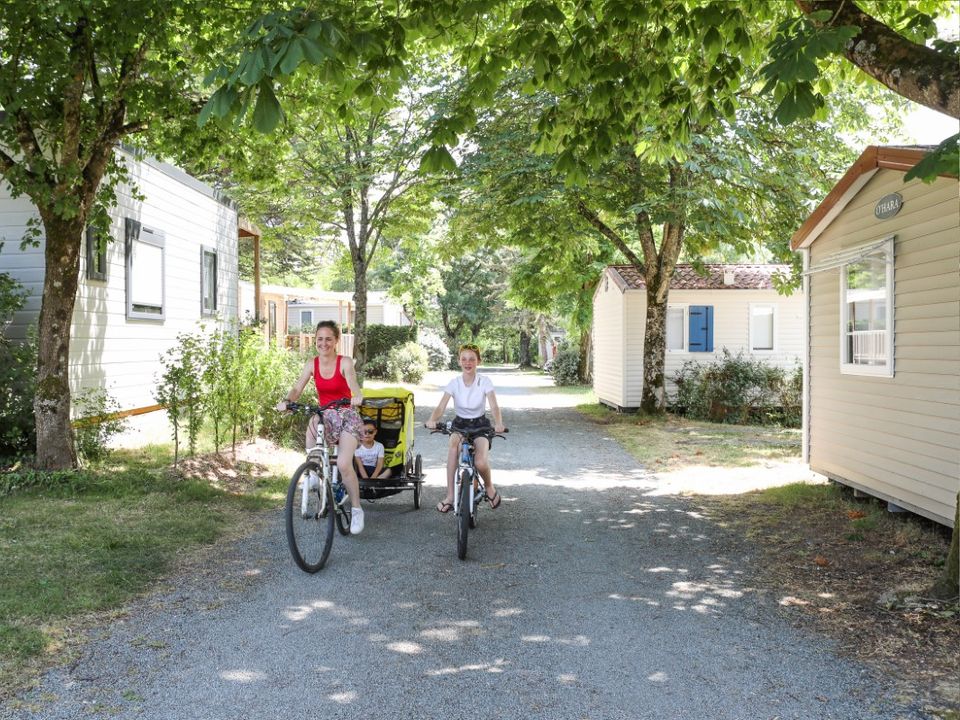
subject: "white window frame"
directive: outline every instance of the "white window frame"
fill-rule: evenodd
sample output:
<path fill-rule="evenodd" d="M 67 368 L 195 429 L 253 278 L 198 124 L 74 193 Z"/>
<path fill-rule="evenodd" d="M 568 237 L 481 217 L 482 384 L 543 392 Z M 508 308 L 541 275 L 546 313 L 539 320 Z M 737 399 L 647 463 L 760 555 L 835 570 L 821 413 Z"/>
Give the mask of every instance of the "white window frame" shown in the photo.
<path fill-rule="evenodd" d="M 165 294 L 165 236 L 163 232 L 155 229 L 148 228 L 132 218 L 125 218 L 125 263 L 126 315 L 127 319 L 149 320 L 161 322 L 165 320 L 166 305 Z M 135 243 L 154 246 L 160 249 L 160 305 L 149 305 L 157 308 L 160 312 L 149 312 L 137 309 L 133 301 L 133 266 Z M 140 304 L 142 308 L 148 306 Z"/>
<path fill-rule="evenodd" d="M 299 309 L 300 332 L 303 334 L 309 334 L 313 326 L 313 310 Z M 308 323 L 304 323 L 304 315 L 308 315 L 310 319 Z"/>
<path fill-rule="evenodd" d="M 665 318 L 665 327 L 664 340 L 665 346 L 667 346 L 667 330 L 669 326 L 666 321 L 669 317 L 669 311 L 679 309 L 683 311 L 682 331 L 683 335 L 683 339 L 682 348 L 676 349 L 672 349 L 666 347 L 666 352 L 673 354 L 689 353 L 689 304 L 673 303 L 668 303 L 667 308 L 667 318 Z"/>
<path fill-rule="evenodd" d="M 218 310 L 218 269 L 219 261 L 217 250 L 209 246 L 201 245 L 201 262 L 200 273 L 201 277 L 200 282 L 201 295 L 200 300 L 202 316 L 215 316 Z M 205 307 L 204 303 L 208 288 L 205 287 L 204 276 L 204 265 L 208 256 L 213 257 L 212 295 L 213 307 L 209 308 Z"/>
<path fill-rule="evenodd" d="M 770 302 L 750 302 L 748 312 L 748 346 L 751 354 L 764 355 L 769 355 L 777 352 L 778 348 L 778 304 Z M 754 344 L 753 309 L 760 308 L 772 308 L 772 347 L 768 349 L 755 349 Z"/>
<path fill-rule="evenodd" d="M 894 278 L 894 236 L 890 235 L 875 251 L 844 264 L 840 269 L 840 301 L 839 356 L 840 370 L 841 374 L 892 378 L 895 372 L 894 365 L 894 346 L 895 340 L 894 317 L 894 301 L 895 297 Z M 846 361 L 846 332 L 848 308 L 847 297 L 847 266 L 872 255 L 882 255 L 885 261 L 886 297 L 886 364 L 882 366 L 861 365 Z"/>

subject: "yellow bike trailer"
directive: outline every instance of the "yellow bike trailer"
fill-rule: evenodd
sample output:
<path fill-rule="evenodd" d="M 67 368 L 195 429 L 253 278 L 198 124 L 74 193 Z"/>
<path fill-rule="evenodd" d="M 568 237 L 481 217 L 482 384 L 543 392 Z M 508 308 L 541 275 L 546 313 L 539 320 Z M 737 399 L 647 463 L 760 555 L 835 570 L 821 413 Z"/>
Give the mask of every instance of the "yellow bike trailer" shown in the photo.
<path fill-rule="evenodd" d="M 415 508 L 420 509 L 423 478 L 421 455 L 414 453 L 414 397 L 413 392 L 401 387 L 374 388 L 363 389 L 364 400 L 358 411 L 364 421 L 373 422 L 377 428 L 376 440 L 383 444 L 385 450 L 384 467 L 393 470 L 389 478 L 360 479 L 360 497 L 367 500 L 378 499 L 399 493 L 404 490 L 413 490 Z"/>

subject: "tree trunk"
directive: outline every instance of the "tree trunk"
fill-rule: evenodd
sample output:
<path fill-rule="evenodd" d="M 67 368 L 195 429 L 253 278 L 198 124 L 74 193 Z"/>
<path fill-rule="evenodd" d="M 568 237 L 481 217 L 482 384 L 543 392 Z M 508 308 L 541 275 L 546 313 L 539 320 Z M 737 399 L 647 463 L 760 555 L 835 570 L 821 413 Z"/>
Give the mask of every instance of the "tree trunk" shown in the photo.
<path fill-rule="evenodd" d="M 952 534 L 951 545 L 944 568 L 944 573 L 932 590 L 932 594 L 936 597 L 944 599 L 950 599 L 960 597 L 960 492 L 958 492 L 954 526 Z"/>
<path fill-rule="evenodd" d="M 79 279 L 79 255 L 86 218 L 84 214 L 68 219 L 60 218 L 52 208 L 39 207 L 45 234 L 45 273 L 38 331 L 37 379 L 34 406 L 37 445 L 36 464 L 42 470 L 63 470 L 76 467 L 77 461 L 74 445 L 74 434 L 70 419 L 69 352 L 72 319 Z"/>
<path fill-rule="evenodd" d="M 366 359 L 367 337 L 367 296 L 366 267 L 362 257 L 354 257 L 354 280 L 355 290 L 354 294 L 355 312 L 353 332 L 354 338 L 353 357 L 358 376 L 362 376 Z"/>
<path fill-rule="evenodd" d="M 541 368 L 550 358 L 548 355 L 548 336 L 546 320 L 542 314 L 538 314 L 536 321 L 538 334 L 538 347 L 539 357 Z"/>
<path fill-rule="evenodd" d="M 666 297 L 660 298 L 656 288 L 648 286 L 643 359 L 643 387 L 641 399 L 641 409 L 646 413 L 652 414 L 661 413 L 665 410 L 664 370 L 666 319 L 667 304 Z"/>
<path fill-rule="evenodd" d="M 592 379 L 592 365 L 591 361 L 592 351 L 592 330 L 588 328 L 581 331 L 579 343 L 580 355 L 578 363 L 578 379 L 581 384 L 590 384 Z"/>
<path fill-rule="evenodd" d="M 831 17 L 828 21 L 814 23 L 819 26 L 851 26 L 859 28 L 860 32 L 848 42 L 842 54 L 854 65 L 901 96 L 955 118 L 960 118 L 960 68 L 954 55 L 936 50 L 921 43 L 915 43 L 864 12 L 853 2 L 846 0 L 795 0 L 798 7 L 807 15 L 824 9 L 830 11 Z"/>
<path fill-rule="evenodd" d="M 524 368 L 531 367 L 531 358 L 530 347 L 531 337 L 528 331 L 524 329 L 521 329 L 519 339 L 519 365 Z"/>

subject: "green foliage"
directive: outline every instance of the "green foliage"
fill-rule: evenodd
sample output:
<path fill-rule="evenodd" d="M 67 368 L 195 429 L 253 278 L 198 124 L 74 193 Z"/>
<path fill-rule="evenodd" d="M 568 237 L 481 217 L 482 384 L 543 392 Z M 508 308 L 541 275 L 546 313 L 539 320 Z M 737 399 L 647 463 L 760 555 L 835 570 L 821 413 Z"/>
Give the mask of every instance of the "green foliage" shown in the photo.
<path fill-rule="evenodd" d="M 186 427 L 190 454 L 195 451 L 197 436 L 203 421 L 208 419 L 213 423 L 215 445 L 218 449 L 229 431 L 234 448 L 238 438 L 256 436 L 276 414 L 272 409 L 276 402 L 292 384 L 300 368 L 297 356 L 275 345 L 266 345 L 257 330 L 234 331 L 227 329 L 178 336 L 178 344 L 169 350 L 161 361 L 165 369 L 157 384 L 156 395 L 158 402 L 165 406 L 172 426 L 176 461 L 179 453 L 181 427 Z"/>
<path fill-rule="evenodd" d="M 445 369 L 449 366 L 451 359 L 451 352 L 441 336 L 434 330 L 430 328 L 420 327 L 418 334 L 418 343 L 426 350 L 428 358 L 428 366 L 429 370 L 440 370 Z"/>
<path fill-rule="evenodd" d="M 941 174 L 949 174 L 956 175 L 960 166 L 960 148 L 957 143 L 960 139 L 960 133 L 946 139 L 937 146 L 934 151 L 926 156 L 905 174 L 905 182 L 919 177 L 926 183 L 933 183 Z"/>
<path fill-rule="evenodd" d="M 677 387 L 676 408 L 692 418 L 724 423 L 751 424 L 777 424 L 787 427 L 800 427 L 802 400 L 802 369 L 798 366 L 792 372 L 767 364 L 761 360 L 745 357 L 741 350 L 734 356 L 725 347 L 722 356 L 708 363 L 686 362 L 673 378 Z"/>
<path fill-rule="evenodd" d="M 580 383 L 578 372 L 580 357 L 580 353 L 578 348 L 565 342 L 558 350 L 557 354 L 551 362 L 549 371 L 554 379 L 554 383 L 558 386 L 576 385 Z"/>
<path fill-rule="evenodd" d="M 428 369 L 428 352 L 416 342 L 407 342 L 391 350 L 387 357 L 387 377 L 394 381 L 415 384 L 419 383 Z"/>
<path fill-rule="evenodd" d="M 0 457 L 13 457 L 32 454 L 36 444 L 33 411 L 37 355 L 37 344 L 35 332 L 30 331 L 27 341 L 20 343 L 11 342 L 0 333 Z M 6 273 L 0 273 L 0 330 L 4 329 L 11 319 L 14 312 L 22 308 L 26 295 L 24 289 Z"/>
<path fill-rule="evenodd" d="M 162 356 L 161 363 L 163 370 L 154 392 L 158 403 L 165 406 L 172 427 L 175 452 L 174 460 L 175 464 L 179 456 L 181 426 L 185 426 L 190 454 L 194 453 L 197 438 L 202 422 L 205 397 L 203 379 L 204 361 L 205 359 L 201 336 L 180 333 L 177 338 L 177 343 Z"/>
<path fill-rule="evenodd" d="M 364 367 L 364 371 L 368 377 L 379 379 L 389 379 L 390 375 L 388 369 L 389 354 L 383 353 L 372 357 L 368 359 Z"/>
<path fill-rule="evenodd" d="M 367 357 L 374 357 L 388 354 L 391 350 L 405 343 L 416 341 L 416 328 L 412 326 L 392 326 L 377 324 L 367 325 Z"/>
<path fill-rule="evenodd" d="M 79 457 L 87 461 L 101 459 L 107 454 L 109 441 L 127 427 L 128 423 L 126 419 L 113 416 L 121 408 L 105 388 L 87 388 L 79 393 L 71 400 L 78 420 L 74 423 L 76 450 Z"/>

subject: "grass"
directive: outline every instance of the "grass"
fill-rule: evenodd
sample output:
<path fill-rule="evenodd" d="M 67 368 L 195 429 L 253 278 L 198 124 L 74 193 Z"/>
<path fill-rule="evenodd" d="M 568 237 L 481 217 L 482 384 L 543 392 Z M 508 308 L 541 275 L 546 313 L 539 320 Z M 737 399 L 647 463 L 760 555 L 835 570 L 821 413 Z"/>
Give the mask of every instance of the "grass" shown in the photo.
<path fill-rule="evenodd" d="M 252 511 L 275 506 L 286 485 L 286 477 L 267 471 L 247 484 L 242 495 L 214 487 L 205 479 L 171 472 L 172 447 L 156 446 L 113 452 L 103 461 L 77 472 L 48 475 L 26 471 L 5 472 L 0 481 L 0 577 L 0 684 L 7 692 L 23 686 L 35 670 L 66 650 L 72 636 L 90 614 L 120 607 L 170 571 L 179 557 L 248 525 L 244 520 Z"/>
<path fill-rule="evenodd" d="M 799 460 L 801 446 L 800 430 L 761 426 L 726 425 L 688 420 L 679 416 L 669 415 L 652 417 L 637 413 L 619 413 L 599 404 L 577 405 L 578 411 L 596 423 L 606 426 L 606 431 L 617 440 L 642 464 L 654 471 L 676 470 L 695 465 L 724 466 L 749 466 L 771 461 Z"/>

